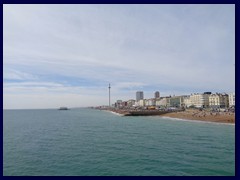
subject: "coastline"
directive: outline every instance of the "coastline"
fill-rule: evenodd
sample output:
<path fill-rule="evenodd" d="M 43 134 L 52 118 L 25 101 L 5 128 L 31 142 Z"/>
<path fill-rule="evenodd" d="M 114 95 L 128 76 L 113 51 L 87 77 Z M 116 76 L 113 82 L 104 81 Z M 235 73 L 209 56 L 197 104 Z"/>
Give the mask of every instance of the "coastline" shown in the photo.
<path fill-rule="evenodd" d="M 173 121 L 182 121 L 189 122 L 200 123 L 204 123 L 219 124 L 228 125 L 235 126 L 235 123 L 223 122 L 212 121 L 206 120 L 207 121 L 203 120 L 205 121 L 201 120 L 187 119 L 173 117 L 163 116 L 160 117 L 166 118 Z"/>
<path fill-rule="evenodd" d="M 201 111 L 197 110 L 187 109 L 188 110 L 177 112 L 170 112 L 159 115 L 156 116 L 172 118 L 177 119 L 194 121 L 209 122 L 216 123 L 235 124 L 235 113 L 229 112 L 217 112 Z M 125 116 L 128 111 L 116 110 L 104 110 L 110 112 L 113 114 L 120 116 Z"/>
<path fill-rule="evenodd" d="M 227 112 L 209 112 L 194 110 L 185 110 L 187 111 L 179 112 L 171 112 L 160 116 L 183 119 L 195 121 L 211 122 L 220 123 L 224 123 L 235 124 L 235 113 Z"/>

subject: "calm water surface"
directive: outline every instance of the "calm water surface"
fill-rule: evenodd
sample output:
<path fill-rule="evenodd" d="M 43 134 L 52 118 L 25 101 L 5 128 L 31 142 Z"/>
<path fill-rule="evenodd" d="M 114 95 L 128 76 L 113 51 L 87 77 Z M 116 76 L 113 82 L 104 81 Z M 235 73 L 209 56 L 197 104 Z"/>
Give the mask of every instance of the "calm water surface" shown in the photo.
<path fill-rule="evenodd" d="M 118 116 L 109 112 L 89 109 L 73 109 L 68 111 L 48 110 L 4 110 L 3 119 L 3 175 L 7 176 L 12 175 L 56 175 L 60 176 L 69 175 L 111 175 L 156 175 L 160 176 L 191 175 L 235 175 L 235 126 L 223 124 L 173 120 L 161 117 L 124 117 Z"/>

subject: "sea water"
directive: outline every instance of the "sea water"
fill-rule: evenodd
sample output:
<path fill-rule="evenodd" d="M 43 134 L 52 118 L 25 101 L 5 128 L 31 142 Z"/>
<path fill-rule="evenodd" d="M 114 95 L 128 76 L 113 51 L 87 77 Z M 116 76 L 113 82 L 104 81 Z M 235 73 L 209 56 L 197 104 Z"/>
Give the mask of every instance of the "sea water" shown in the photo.
<path fill-rule="evenodd" d="M 185 176 L 214 175 L 220 176 L 231 175 L 235 175 L 235 125 L 189 121 L 183 121 L 156 116 L 148 117 L 140 117 L 120 116 L 104 111 L 83 108 L 64 111 L 52 109 L 40 110 L 3 110 L 3 176 L 10 176 L 89 176 Z"/>

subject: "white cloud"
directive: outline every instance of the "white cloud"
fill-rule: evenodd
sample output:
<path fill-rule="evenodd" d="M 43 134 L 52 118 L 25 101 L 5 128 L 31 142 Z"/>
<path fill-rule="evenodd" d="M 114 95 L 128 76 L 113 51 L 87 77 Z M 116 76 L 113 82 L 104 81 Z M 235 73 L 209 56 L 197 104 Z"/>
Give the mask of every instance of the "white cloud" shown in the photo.
<path fill-rule="evenodd" d="M 38 79 L 36 75 L 35 77 L 35 75 L 23 72 L 10 69 L 4 69 L 3 78 L 7 80 L 36 80 Z"/>
<path fill-rule="evenodd" d="M 105 86 L 110 82 L 117 99 L 129 98 L 128 91 L 132 93 L 136 90 L 152 87 L 167 94 L 174 92 L 189 92 L 198 90 L 231 91 L 235 90 L 235 70 L 233 65 L 235 60 L 235 16 L 234 5 L 11 5 L 4 5 L 3 34 L 4 39 L 3 48 L 4 56 L 3 61 L 4 69 L 4 80 L 23 80 L 25 84 L 16 82 L 11 85 L 4 82 L 5 94 L 23 92 L 27 93 L 34 92 L 40 94 L 53 93 L 74 94 L 81 93 L 86 97 L 92 94 L 103 95 Z M 92 83 L 93 88 L 88 87 L 81 84 L 72 86 L 64 84 L 60 79 L 50 80 L 46 77 L 68 77 L 85 79 Z M 94 87 L 97 81 L 100 88 Z"/>
<path fill-rule="evenodd" d="M 147 84 L 139 82 L 121 82 L 119 83 L 114 83 L 114 88 L 119 89 L 129 89 L 142 88 L 147 85 Z"/>

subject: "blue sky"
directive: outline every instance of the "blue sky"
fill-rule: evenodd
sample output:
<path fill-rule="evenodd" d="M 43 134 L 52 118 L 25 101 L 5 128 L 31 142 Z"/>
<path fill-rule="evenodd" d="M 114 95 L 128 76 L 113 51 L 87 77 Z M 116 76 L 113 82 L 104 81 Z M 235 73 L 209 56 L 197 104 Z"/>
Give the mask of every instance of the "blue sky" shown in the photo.
<path fill-rule="evenodd" d="M 55 108 L 61 106 L 78 107 L 108 104 L 108 83 L 112 83 L 112 102 L 118 99 L 126 100 L 135 98 L 135 92 L 139 90 L 144 91 L 145 98 L 152 98 L 155 91 L 160 91 L 161 96 L 174 95 L 182 95 L 205 91 L 220 92 L 233 92 L 235 88 L 235 5 L 93 5 L 14 5 L 8 4 L 3 6 L 3 71 L 3 92 L 4 108 Z"/>

